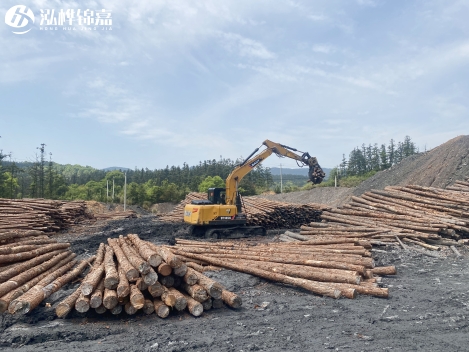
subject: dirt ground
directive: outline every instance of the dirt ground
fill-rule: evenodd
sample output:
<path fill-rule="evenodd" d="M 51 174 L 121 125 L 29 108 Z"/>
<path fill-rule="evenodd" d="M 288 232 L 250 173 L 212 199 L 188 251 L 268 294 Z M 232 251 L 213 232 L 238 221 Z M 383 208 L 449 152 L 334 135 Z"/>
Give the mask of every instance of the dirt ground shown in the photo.
<path fill-rule="evenodd" d="M 41 306 L 25 316 L 13 316 L 6 314 L 0 316 L 0 350 L 5 351 L 258 351 L 443 351 L 466 351 L 468 328 L 469 263 L 467 250 L 463 249 L 464 259 L 458 259 L 450 252 L 442 252 L 442 259 L 429 257 L 413 251 L 407 252 L 395 247 L 390 247 L 383 252 L 375 252 L 374 257 L 379 265 L 397 265 L 398 276 L 383 278 L 383 285 L 390 288 L 390 298 L 384 299 L 362 296 L 354 300 L 324 298 L 299 289 L 269 282 L 249 275 L 225 270 L 208 274 L 242 297 L 244 306 L 238 310 L 226 308 L 207 311 L 197 319 L 186 313 L 173 313 L 164 321 L 155 315 L 113 316 L 109 314 L 99 315 L 91 311 L 83 315 L 73 313 L 65 319 L 55 318 L 54 306 L 77 287 L 77 283 L 65 287 L 47 300 L 51 307 Z M 146 217 L 116 221 L 101 226 L 97 224 L 60 235 L 59 239 L 72 242 L 72 249 L 81 256 L 92 254 L 102 240 L 121 234 L 138 233 L 142 238 L 158 243 L 167 243 L 175 236 L 184 236 L 187 229 L 184 225 L 155 224 L 153 216 Z"/>

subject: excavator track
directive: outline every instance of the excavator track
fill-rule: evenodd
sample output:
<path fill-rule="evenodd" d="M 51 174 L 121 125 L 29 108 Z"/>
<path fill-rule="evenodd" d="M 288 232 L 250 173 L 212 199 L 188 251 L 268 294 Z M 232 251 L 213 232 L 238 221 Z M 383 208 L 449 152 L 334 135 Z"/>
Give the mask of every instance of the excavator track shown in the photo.
<path fill-rule="evenodd" d="M 199 237 L 209 239 L 230 239 L 245 238 L 259 236 L 265 236 L 266 232 L 265 228 L 261 226 L 238 226 L 226 228 L 222 227 L 193 226 L 191 226 L 190 234 L 195 237 Z"/>

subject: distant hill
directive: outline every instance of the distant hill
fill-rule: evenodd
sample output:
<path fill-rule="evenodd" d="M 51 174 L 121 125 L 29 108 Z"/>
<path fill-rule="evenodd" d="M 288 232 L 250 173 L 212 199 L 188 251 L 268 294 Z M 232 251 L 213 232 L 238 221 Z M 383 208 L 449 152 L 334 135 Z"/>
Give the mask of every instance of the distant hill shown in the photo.
<path fill-rule="evenodd" d="M 301 168 L 282 168 L 282 175 L 294 175 L 303 176 L 307 177 L 309 168 L 308 167 L 305 167 Z M 270 169 L 271 173 L 273 176 L 280 175 L 280 168 L 278 167 L 271 167 Z M 323 168 L 323 169 L 326 174 L 326 179 L 332 169 L 328 168 Z"/>
<path fill-rule="evenodd" d="M 115 167 L 110 167 L 102 169 L 102 170 L 107 172 L 108 171 L 113 171 L 117 170 L 126 171 L 131 170 L 130 168 L 122 167 L 117 167 L 113 166 Z"/>

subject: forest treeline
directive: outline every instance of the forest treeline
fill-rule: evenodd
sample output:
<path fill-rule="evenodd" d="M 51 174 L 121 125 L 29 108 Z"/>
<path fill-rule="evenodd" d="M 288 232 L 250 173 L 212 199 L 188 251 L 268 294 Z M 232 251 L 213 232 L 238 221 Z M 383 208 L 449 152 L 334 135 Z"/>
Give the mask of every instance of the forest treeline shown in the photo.
<path fill-rule="evenodd" d="M 174 166 L 153 170 L 146 168 L 131 170 L 117 170 L 109 171 L 96 169 L 88 166 L 72 165 L 63 165 L 54 163 L 43 144 L 38 148 L 39 152 L 34 162 L 15 162 L 10 160 L 9 155 L 5 155 L 0 152 L 0 197 L 7 198 L 43 198 L 69 200 L 80 199 L 122 203 L 124 195 L 124 183 L 126 178 L 127 186 L 127 200 L 129 204 L 149 205 L 164 202 L 176 202 L 182 200 L 188 192 L 199 190 L 199 186 L 209 177 L 219 176 L 224 180 L 239 162 L 223 158 L 216 160 L 207 160 L 193 166 L 184 163 L 182 167 Z M 248 174 L 240 184 L 240 191 L 245 195 L 254 195 L 269 189 L 273 183 L 271 174 L 268 168 L 260 166 Z M 214 181 L 214 186 L 219 185 Z"/>
<path fill-rule="evenodd" d="M 355 147 L 349 154 L 347 159 L 344 153 L 341 162 L 337 167 L 332 169 L 328 180 L 320 186 L 333 186 L 337 178 L 338 186 L 349 187 L 353 187 L 357 185 L 362 181 L 372 176 L 377 172 L 387 169 L 399 163 L 405 158 L 420 152 L 417 146 L 412 140 L 410 136 L 406 136 L 403 141 L 396 142 L 392 138 L 388 144 L 362 144 L 361 147 Z"/>
<path fill-rule="evenodd" d="M 184 163 L 182 167 L 174 166 L 153 170 L 148 169 L 122 170 L 109 171 L 96 169 L 88 166 L 58 164 L 52 161 L 51 154 L 46 151 L 44 143 L 40 145 L 35 161 L 19 162 L 12 161 L 11 155 L 5 155 L 0 150 L 0 198 L 42 198 L 68 200 L 94 200 L 104 202 L 123 203 L 125 177 L 127 184 L 127 203 L 148 206 L 156 203 L 181 201 L 188 192 L 205 189 L 209 186 L 220 186 L 232 170 L 240 162 L 222 158 L 215 160 L 207 160 L 193 166 Z M 339 186 L 352 187 L 377 172 L 388 168 L 398 163 L 403 159 L 419 152 L 415 144 L 407 135 L 403 142 L 395 142 L 392 138 L 389 144 L 363 145 L 352 150 L 347 158 L 343 155 L 342 162 L 330 172 L 330 177 L 318 186 L 334 186 L 336 178 Z M 241 181 L 240 188 L 243 195 L 254 195 L 269 190 L 279 193 L 281 188 L 279 182 L 275 182 L 269 168 L 258 166 Z M 289 192 L 313 187 L 310 183 L 303 187 L 290 181 L 283 182 L 282 192 Z"/>

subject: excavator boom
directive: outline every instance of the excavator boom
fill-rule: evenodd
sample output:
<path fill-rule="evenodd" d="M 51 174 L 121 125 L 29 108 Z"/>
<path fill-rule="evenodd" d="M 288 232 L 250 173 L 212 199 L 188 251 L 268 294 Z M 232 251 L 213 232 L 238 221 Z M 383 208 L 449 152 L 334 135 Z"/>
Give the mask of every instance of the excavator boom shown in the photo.
<path fill-rule="evenodd" d="M 238 191 L 239 184 L 244 177 L 264 160 L 273 153 L 280 157 L 287 157 L 295 160 L 303 166 L 309 166 L 308 178 L 314 184 L 318 184 L 322 182 L 325 174 L 319 165 L 316 158 L 311 156 L 306 152 L 301 152 L 294 148 L 273 142 L 269 140 L 265 140 L 263 144 L 266 148 L 257 154 L 259 147 L 240 164 L 235 167 L 226 180 L 226 188 L 212 188 L 208 190 L 208 199 L 195 201 L 185 206 L 184 213 L 184 221 L 192 225 L 193 233 L 205 234 L 206 238 L 232 237 L 231 238 L 243 237 L 248 234 L 254 235 L 259 234 L 265 234 L 265 229 L 260 227 L 250 227 L 246 226 L 246 216 L 242 211 L 241 197 Z"/>

